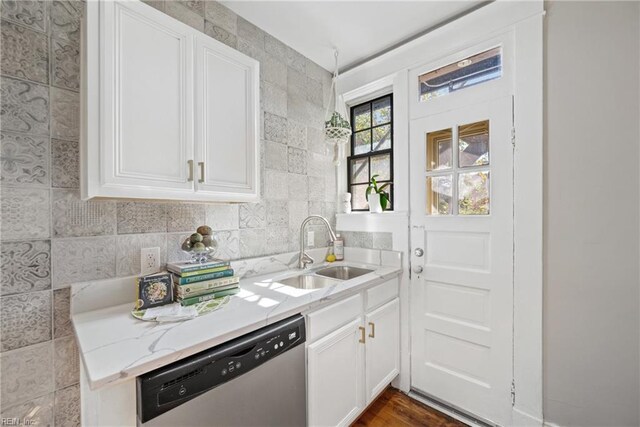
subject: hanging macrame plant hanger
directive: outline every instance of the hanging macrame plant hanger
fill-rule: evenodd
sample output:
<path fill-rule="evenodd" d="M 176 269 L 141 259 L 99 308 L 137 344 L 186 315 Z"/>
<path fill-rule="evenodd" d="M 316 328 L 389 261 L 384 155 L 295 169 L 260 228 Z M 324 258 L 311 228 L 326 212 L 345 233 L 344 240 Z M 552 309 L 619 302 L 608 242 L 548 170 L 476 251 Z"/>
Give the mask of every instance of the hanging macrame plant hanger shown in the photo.
<path fill-rule="evenodd" d="M 333 145 L 335 149 L 335 153 L 334 164 L 339 165 L 340 148 L 346 144 L 349 140 L 352 132 L 345 105 L 338 99 L 338 90 L 337 86 L 338 80 L 338 51 L 336 50 L 334 55 L 335 57 L 335 70 L 333 76 L 331 90 L 331 94 L 325 116 L 325 141 Z"/>

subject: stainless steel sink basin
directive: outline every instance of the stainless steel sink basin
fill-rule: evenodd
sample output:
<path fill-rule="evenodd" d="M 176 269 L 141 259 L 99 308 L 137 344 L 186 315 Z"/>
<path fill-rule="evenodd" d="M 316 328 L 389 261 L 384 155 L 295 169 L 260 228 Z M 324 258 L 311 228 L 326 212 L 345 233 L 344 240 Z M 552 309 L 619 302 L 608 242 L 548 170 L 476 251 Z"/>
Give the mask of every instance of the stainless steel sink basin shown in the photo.
<path fill-rule="evenodd" d="M 285 285 L 301 289 L 318 289 L 337 284 L 340 282 L 323 277 L 316 276 L 310 275 L 301 275 L 279 280 L 277 282 Z"/>
<path fill-rule="evenodd" d="M 328 267 L 318 271 L 315 273 L 318 275 L 340 280 L 347 280 L 364 275 L 373 271 L 373 270 L 347 266 L 335 266 L 333 267 Z"/>

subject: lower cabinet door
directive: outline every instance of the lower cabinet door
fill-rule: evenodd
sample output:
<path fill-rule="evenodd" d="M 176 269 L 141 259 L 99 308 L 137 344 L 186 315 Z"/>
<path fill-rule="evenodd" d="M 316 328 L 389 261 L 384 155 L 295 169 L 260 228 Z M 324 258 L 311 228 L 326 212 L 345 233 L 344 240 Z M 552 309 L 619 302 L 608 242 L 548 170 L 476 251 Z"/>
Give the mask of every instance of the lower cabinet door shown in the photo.
<path fill-rule="evenodd" d="M 359 318 L 321 339 L 309 345 L 307 349 L 308 367 L 308 420 L 310 426 L 345 426 L 353 422 L 364 408 L 364 344 L 360 342 L 363 334 L 361 330 L 363 320 Z"/>
<path fill-rule="evenodd" d="M 367 337 L 366 354 L 366 404 L 370 403 L 399 373 L 399 300 L 397 298 L 370 312 L 366 316 Z"/>

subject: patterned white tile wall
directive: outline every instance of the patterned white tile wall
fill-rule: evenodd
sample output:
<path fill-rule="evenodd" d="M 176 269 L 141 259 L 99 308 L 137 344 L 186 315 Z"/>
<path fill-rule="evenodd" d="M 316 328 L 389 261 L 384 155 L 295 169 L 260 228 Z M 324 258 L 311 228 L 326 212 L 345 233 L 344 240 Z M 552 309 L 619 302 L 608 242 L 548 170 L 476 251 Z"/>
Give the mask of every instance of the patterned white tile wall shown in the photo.
<path fill-rule="evenodd" d="M 299 225 L 307 214 L 322 214 L 334 222 L 335 177 L 329 148 L 322 139 L 322 127 L 331 81 L 330 73 L 217 2 L 200 0 L 180 1 L 147 1 L 147 3 L 261 62 L 261 150 L 262 202 L 251 204 L 205 204 L 132 201 L 80 201 L 79 196 L 79 42 L 84 2 L 78 1 L 1 1 L 0 94 L 2 128 L 0 134 L 0 261 L 1 265 L 0 298 L 1 333 L 0 344 L 0 413 L 2 417 L 23 417 L 27 415 L 42 425 L 79 425 L 78 357 L 69 316 L 69 284 L 80 281 L 136 274 L 139 270 L 139 249 L 145 247 L 160 246 L 163 260 L 179 260 L 185 257 L 178 246 L 196 226 L 206 223 L 214 229 L 220 257 L 235 259 L 297 250 Z M 317 245 L 328 238 L 322 227 L 314 227 Z"/>

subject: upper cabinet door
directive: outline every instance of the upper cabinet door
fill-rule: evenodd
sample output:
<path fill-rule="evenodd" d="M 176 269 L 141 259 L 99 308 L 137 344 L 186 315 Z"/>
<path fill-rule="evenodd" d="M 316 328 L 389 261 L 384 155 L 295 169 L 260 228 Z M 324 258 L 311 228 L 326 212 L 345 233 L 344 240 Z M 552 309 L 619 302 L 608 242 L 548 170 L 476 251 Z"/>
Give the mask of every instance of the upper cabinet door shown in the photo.
<path fill-rule="evenodd" d="M 98 196 L 162 198 L 192 193 L 194 188 L 188 161 L 193 159 L 193 43 L 194 35 L 187 26 L 141 2 L 105 1 L 99 3 L 99 125 L 100 190 Z"/>
<path fill-rule="evenodd" d="M 140 1 L 111 0 L 87 2 L 83 30 L 81 190 L 83 198 L 104 197 L 234 202 L 255 201 L 259 198 L 259 66 L 258 62 Z"/>
<path fill-rule="evenodd" d="M 196 193 L 206 194 L 210 200 L 233 201 L 257 201 L 259 193 L 259 63 L 243 54 L 209 37 L 197 36 L 195 58 L 196 138 Z"/>
<path fill-rule="evenodd" d="M 192 59 L 193 36 L 173 19 L 138 2 L 101 2 L 104 11 L 102 23 L 105 32 L 103 56 L 105 76 L 103 82 L 103 92 L 105 109 L 104 126 L 105 183 L 181 189 L 191 189 L 187 161 L 192 158 L 193 137 L 192 132 L 193 113 L 192 88 L 192 78 L 189 65 Z"/>

